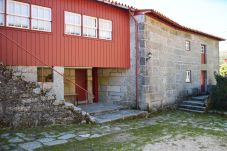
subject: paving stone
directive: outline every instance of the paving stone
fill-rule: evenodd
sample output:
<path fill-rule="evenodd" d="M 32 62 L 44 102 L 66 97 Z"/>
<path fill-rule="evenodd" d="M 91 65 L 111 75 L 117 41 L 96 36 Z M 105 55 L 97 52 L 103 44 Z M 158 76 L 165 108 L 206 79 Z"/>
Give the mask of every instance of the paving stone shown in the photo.
<path fill-rule="evenodd" d="M 6 145 L 4 145 L 0 147 L 4 150 L 9 150 L 10 148 L 10 146 Z"/>
<path fill-rule="evenodd" d="M 57 139 L 64 140 L 65 140 L 73 138 L 77 135 L 74 134 L 67 134 L 63 135 Z"/>
<path fill-rule="evenodd" d="M 22 138 L 26 137 L 26 135 L 22 133 L 16 133 L 17 136 Z"/>
<path fill-rule="evenodd" d="M 83 138 L 86 138 L 90 137 L 90 134 L 80 134 L 82 135 L 78 135 Z"/>
<path fill-rule="evenodd" d="M 10 135 L 9 133 L 4 133 L 6 134 L 2 134 L 1 137 L 1 138 L 5 138 L 7 139 L 11 136 Z"/>
<path fill-rule="evenodd" d="M 67 140 L 57 140 L 53 141 L 44 143 L 44 145 L 48 146 L 52 146 L 62 144 L 64 144 L 68 142 Z"/>
<path fill-rule="evenodd" d="M 19 148 L 18 146 L 19 150 L 32 151 L 35 149 L 43 147 L 41 146 L 43 145 L 39 142 L 35 142 L 37 141 L 33 142 L 30 142 L 22 144 L 19 144 Z"/>
<path fill-rule="evenodd" d="M 103 136 L 99 134 L 94 134 L 89 138 L 97 138 Z"/>
<path fill-rule="evenodd" d="M 53 138 L 40 138 L 42 139 L 38 139 L 37 141 L 43 144 L 49 142 L 56 140 Z"/>
<path fill-rule="evenodd" d="M 24 140 L 18 137 L 16 137 L 9 139 L 8 142 L 13 143 L 20 143 L 24 141 Z"/>

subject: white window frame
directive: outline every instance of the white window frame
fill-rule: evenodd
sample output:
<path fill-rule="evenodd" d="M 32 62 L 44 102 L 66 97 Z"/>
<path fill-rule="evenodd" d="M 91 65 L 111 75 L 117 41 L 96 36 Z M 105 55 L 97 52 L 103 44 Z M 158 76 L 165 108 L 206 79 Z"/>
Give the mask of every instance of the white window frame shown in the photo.
<path fill-rule="evenodd" d="M 37 5 L 31 5 L 31 28 L 32 30 L 46 32 L 52 32 L 52 9 L 48 7 L 45 7 Z M 40 8 L 45 10 L 49 10 L 50 12 L 50 19 L 49 20 L 47 19 L 37 17 L 33 17 L 33 11 L 32 10 L 35 6 L 36 7 L 39 9 Z M 40 30 L 38 26 L 38 29 L 33 28 L 33 26 L 32 21 L 34 20 L 48 22 L 50 22 L 50 30 Z"/>
<path fill-rule="evenodd" d="M 64 13 L 64 33 L 68 35 L 79 36 L 83 35 L 82 34 L 82 28 L 81 30 L 82 26 L 82 22 L 81 18 L 82 18 L 81 14 L 74 13 L 66 11 Z M 78 16 L 80 19 L 80 23 L 76 24 L 66 23 L 66 14 Z M 66 31 L 66 27 L 67 25 L 75 27 L 79 27 L 80 29 L 80 34 L 75 34 L 67 33 Z"/>
<path fill-rule="evenodd" d="M 185 49 L 186 51 L 190 51 L 191 49 L 191 42 L 188 40 L 186 40 L 185 43 Z"/>
<path fill-rule="evenodd" d="M 103 19 L 99 18 L 99 35 L 99 39 L 108 40 L 112 40 L 112 29 L 113 29 L 112 25 L 112 21 L 110 20 Z M 102 29 L 100 28 L 101 26 L 100 27 L 101 22 L 107 22 L 111 24 L 111 29 Z M 105 37 L 100 37 L 101 33 L 100 35 L 101 32 L 110 32 L 111 34 L 111 35 L 110 39 L 109 39 Z"/>
<path fill-rule="evenodd" d="M 191 70 L 187 70 L 186 73 L 186 78 L 185 82 L 187 83 L 191 83 Z"/>
<path fill-rule="evenodd" d="M 83 36 L 86 37 L 93 38 L 97 38 L 97 34 L 98 26 L 97 28 L 98 24 L 98 19 L 95 17 L 94 17 L 83 15 Z M 88 18 L 95 19 L 96 23 L 96 27 L 93 27 L 85 25 L 84 20 L 84 18 Z M 94 29 L 96 34 L 95 36 L 90 36 L 84 35 L 84 28 Z"/>
<path fill-rule="evenodd" d="M 4 26 L 5 24 L 5 0 L 2 0 L 3 8 L 2 12 L 0 9 L 0 15 L 4 16 L 3 17 L 3 24 L 1 25 L 0 23 L 0 26 Z"/>
<path fill-rule="evenodd" d="M 7 6 L 6 11 L 6 26 L 9 27 L 15 28 L 26 29 L 30 29 L 30 5 L 27 3 L 20 2 L 12 0 L 5 0 L 7 1 L 7 5 L 5 6 Z M 28 16 L 20 15 L 12 13 L 9 13 L 8 10 L 8 6 L 9 8 L 8 2 L 12 2 L 16 4 L 20 4 L 28 6 Z M 9 26 L 8 20 L 8 16 L 12 16 L 20 18 L 24 18 L 28 19 L 29 23 L 28 21 L 28 27 L 27 28 L 15 26 Z"/>

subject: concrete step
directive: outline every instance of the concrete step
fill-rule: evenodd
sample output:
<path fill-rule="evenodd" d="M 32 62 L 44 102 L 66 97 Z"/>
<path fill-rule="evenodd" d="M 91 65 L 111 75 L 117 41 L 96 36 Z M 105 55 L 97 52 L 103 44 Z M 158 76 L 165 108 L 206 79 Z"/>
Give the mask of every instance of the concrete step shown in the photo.
<path fill-rule="evenodd" d="M 96 123 L 103 124 L 101 123 L 106 123 L 120 120 L 129 119 L 139 117 L 146 117 L 148 114 L 149 113 L 145 111 L 133 110 L 120 110 L 115 112 L 103 114 L 93 116 L 95 119 Z"/>
<path fill-rule="evenodd" d="M 201 113 L 205 113 L 205 111 L 201 111 L 189 109 L 183 108 L 178 108 L 179 110 L 191 112 Z"/>
<path fill-rule="evenodd" d="M 205 107 L 205 103 L 201 101 L 194 100 L 190 100 L 188 101 L 184 101 L 183 100 L 182 105 L 189 105 L 198 106 Z"/>
<path fill-rule="evenodd" d="M 192 97 L 192 100 L 202 101 L 206 101 L 208 99 L 209 95 L 206 95 L 202 96 Z"/>
<path fill-rule="evenodd" d="M 116 105 L 112 103 L 93 103 L 95 104 L 83 105 L 79 105 L 78 107 L 82 109 L 84 111 L 88 113 L 93 116 L 97 115 L 101 115 L 107 113 L 111 113 L 116 112 L 120 110 L 127 109 L 126 107 L 120 105 Z"/>
<path fill-rule="evenodd" d="M 205 111 L 206 107 L 204 107 L 193 105 L 185 105 L 181 104 L 180 107 L 181 108 L 183 108 L 193 110 L 201 111 Z"/>

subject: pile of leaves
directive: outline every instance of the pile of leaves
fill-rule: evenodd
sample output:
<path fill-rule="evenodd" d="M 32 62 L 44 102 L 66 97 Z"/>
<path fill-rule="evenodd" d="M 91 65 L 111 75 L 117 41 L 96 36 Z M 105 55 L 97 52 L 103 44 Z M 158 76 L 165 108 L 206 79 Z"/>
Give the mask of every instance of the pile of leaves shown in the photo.
<path fill-rule="evenodd" d="M 217 84 L 213 89 L 213 93 L 212 91 L 211 97 L 213 109 L 219 110 L 223 110 L 227 111 L 227 79 L 226 75 L 225 77 L 221 75 L 215 74 L 216 82 L 217 80 Z"/>

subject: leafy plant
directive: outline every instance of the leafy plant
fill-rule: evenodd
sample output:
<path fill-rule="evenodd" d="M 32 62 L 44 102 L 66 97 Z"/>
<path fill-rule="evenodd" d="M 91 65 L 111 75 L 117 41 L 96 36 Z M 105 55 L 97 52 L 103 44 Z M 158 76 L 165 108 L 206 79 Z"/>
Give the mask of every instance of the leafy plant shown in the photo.
<path fill-rule="evenodd" d="M 225 76 L 227 76 L 227 63 L 225 63 L 221 65 L 220 68 L 220 75 Z"/>
<path fill-rule="evenodd" d="M 213 106 L 214 109 L 223 110 L 227 110 L 227 77 L 222 76 L 217 74 L 215 74 L 215 79 L 216 77 L 217 84 L 214 88 L 212 93 L 211 98 Z"/>

